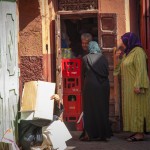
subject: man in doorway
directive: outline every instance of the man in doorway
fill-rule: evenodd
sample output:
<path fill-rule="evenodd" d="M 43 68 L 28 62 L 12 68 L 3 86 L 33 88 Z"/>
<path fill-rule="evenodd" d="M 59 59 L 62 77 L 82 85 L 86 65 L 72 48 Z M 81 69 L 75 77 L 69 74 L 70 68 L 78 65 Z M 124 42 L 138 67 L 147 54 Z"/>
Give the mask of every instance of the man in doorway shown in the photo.
<path fill-rule="evenodd" d="M 88 55 L 88 45 L 90 41 L 92 41 L 93 38 L 91 34 L 89 33 L 82 33 L 81 36 L 81 44 L 80 42 L 81 46 L 81 50 L 79 51 L 74 52 L 74 55 L 77 57 L 82 57 L 86 55 L 87 53 Z"/>
<path fill-rule="evenodd" d="M 81 35 L 81 39 L 82 51 L 83 49 L 81 56 L 82 54 L 82 57 L 86 55 L 88 52 L 88 45 L 91 40 L 92 42 L 92 35 L 89 33 L 84 33 Z"/>

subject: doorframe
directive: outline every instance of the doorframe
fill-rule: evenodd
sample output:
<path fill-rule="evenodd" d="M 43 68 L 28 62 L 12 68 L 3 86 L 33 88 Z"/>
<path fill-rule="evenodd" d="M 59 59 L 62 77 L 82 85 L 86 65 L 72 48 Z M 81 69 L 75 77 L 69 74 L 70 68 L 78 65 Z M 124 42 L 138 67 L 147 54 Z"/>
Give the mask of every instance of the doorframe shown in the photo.
<path fill-rule="evenodd" d="M 99 21 L 100 21 L 98 16 L 101 14 L 100 5 L 100 1 L 98 1 L 98 8 L 94 10 L 85 10 L 69 11 L 59 11 L 56 9 L 57 3 L 58 2 L 54 2 L 56 11 L 55 12 L 56 16 L 58 14 L 60 17 L 60 21 L 62 16 L 63 19 L 65 17 L 67 20 L 67 17 L 64 16 L 71 15 L 69 16 L 77 15 L 82 16 L 84 13 L 84 15 L 97 14 L 97 18 L 98 22 L 97 26 L 99 26 Z M 121 122 L 120 117 L 120 99 L 119 99 L 120 97 L 118 89 L 119 88 L 119 84 L 118 79 L 114 77 L 114 90 L 113 94 L 114 96 L 114 100 L 115 110 L 114 117 L 113 121 L 116 122 L 117 122 L 118 125 L 116 126 L 119 126 L 119 128 L 116 128 L 120 130 L 120 122 Z M 101 29 L 98 29 L 98 42 L 100 45 L 99 40 L 100 36 L 99 35 L 99 30 Z M 56 65 L 56 73 L 58 69 L 57 70 L 58 65 L 57 67 Z M 112 53 L 113 51 L 115 49 L 112 49 Z M 113 56 L 112 56 L 112 57 L 116 58 Z M 113 64 L 115 63 L 113 62 L 112 62 Z M 56 55 L 57 57 L 57 52 Z M 112 60 L 115 61 L 117 60 Z M 113 65 L 112 68 L 113 70 Z M 56 77 L 57 79 L 57 74 Z M 110 14 L 109 12 L 108 14 Z M 56 40 L 55 42 L 57 42 Z M 117 35 L 116 36 L 117 38 Z M 62 96 L 62 93 L 61 94 Z"/>

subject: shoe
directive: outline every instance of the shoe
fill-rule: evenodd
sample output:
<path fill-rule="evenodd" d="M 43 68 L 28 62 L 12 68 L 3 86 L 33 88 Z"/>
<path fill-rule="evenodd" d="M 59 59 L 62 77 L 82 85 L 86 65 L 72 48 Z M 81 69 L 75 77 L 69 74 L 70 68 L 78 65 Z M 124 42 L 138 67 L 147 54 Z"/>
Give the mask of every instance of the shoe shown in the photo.
<path fill-rule="evenodd" d="M 143 141 L 144 139 L 143 138 L 137 139 L 136 137 L 132 136 L 128 138 L 127 141 L 130 142 Z"/>
<path fill-rule="evenodd" d="M 80 136 L 79 139 L 82 139 L 85 135 L 85 131 L 83 131 Z"/>
<path fill-rule="evenodd" d="M 125 138 L 126 140 L 136 135 L 138 133 L 134 133 L 128 137 Z"/>
<path fill-rule="evenodd" d="M 80 141 L 87 141 L 87 142 L 91 141 L 89 137 L 87 136 L 85 136 L 81 138 L 80 137 Z"/>

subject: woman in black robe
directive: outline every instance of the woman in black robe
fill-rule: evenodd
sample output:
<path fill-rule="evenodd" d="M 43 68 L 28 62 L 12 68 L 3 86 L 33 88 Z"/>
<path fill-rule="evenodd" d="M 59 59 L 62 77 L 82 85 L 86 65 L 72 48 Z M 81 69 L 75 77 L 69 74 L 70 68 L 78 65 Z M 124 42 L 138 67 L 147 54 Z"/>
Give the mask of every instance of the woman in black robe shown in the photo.
<path fill-rule="evenodd" d="M 83 138 L 82 136 L 80 140 L 84 141 L 93 140 L 105 140 L 111 136 L 111 133 L 109 121 L 109 104 L 110 88 L 108 76 L 109 75 L 108 68 L 108 64 L 107 60 L 101 52 L 97 42 L 93 41 L 92 40 L 89 44 L 89 54 L 85 55 L 83 58 L 83 83 L 83 111 L 84 117 L 83 115 L 84 121 L 84 129 L 86 134 L 85 134 Z"/>

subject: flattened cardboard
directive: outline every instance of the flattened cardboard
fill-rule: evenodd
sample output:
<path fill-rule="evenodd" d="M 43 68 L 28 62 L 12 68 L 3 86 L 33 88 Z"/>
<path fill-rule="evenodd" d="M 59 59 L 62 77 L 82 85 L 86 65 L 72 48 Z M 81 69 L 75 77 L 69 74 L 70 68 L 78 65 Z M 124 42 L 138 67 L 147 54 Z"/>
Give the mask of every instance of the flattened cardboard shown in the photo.
<path fill-rule="evenodd" d="M 26 82 L 24 85 L 24 87 L 22 95 L 21 107 L 21 111 L 34 111 L 35 109 L 35 107 L 37 95 L 38 82 L 36 81 L 29 81 L 31 82 Z"/>

